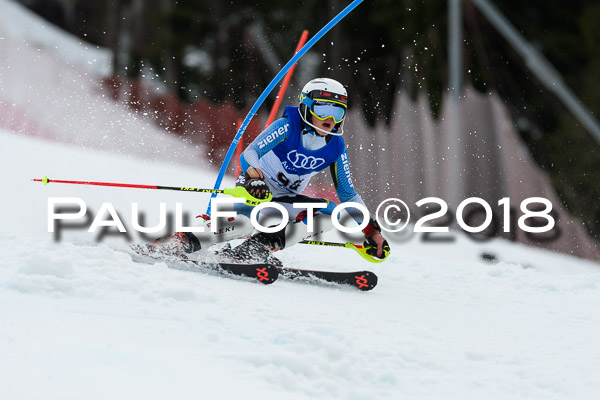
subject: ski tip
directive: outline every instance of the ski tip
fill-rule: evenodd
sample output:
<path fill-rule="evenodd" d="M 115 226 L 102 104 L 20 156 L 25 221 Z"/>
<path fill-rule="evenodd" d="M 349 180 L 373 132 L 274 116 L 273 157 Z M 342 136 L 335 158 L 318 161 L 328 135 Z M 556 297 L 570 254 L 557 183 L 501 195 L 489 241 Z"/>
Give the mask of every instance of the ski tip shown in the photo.
<path fill-rule="evenodd" d="M 266 264 L 262 265 L 256 266 L 256 277 L 260 283 L 267 284 L 271 284 L 276 281 L 279 275 L 279 271 L 277 267 L 270 265 Z"/>
<path fill-rule="evenodd" d="M 265 263 L 249 264 L 245 263 L 241 264 L 233 263 L 222 263 L 218 262 L 213 265 L 227 273 L 238 276 L 253 278 L 259 282 L 265 284 L 271 284 L 277 280 L 279 276 L 279 270 L 273 265 Z M 198 264 L 202 266 L 202 263 Z"/>
<path fill-rule="evenodd" d="M 378 282 L 378 278 L 376 274 L 370 271 L 362 271 L 355 274 L 354 279 L 355 277 L 355 285 L 359 290 L 366 291 L 370 291 L 376 286 Z"/>

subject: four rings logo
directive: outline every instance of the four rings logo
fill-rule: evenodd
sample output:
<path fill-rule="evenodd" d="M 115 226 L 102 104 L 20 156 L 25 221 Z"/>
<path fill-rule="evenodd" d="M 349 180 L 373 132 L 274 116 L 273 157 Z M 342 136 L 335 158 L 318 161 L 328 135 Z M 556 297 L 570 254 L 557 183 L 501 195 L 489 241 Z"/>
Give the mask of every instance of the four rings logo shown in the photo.
<path fill-rule="evenodd" d="M 294 167 L 298 168 L 309 169 L 315 169 L 319 167 L 325 163 L 325 159 L 321 158 L 317 158 L 313 156 L 308 156 L 297 152 L 297 150 L 293 150 L 288 153 L 287 157 Z"/>

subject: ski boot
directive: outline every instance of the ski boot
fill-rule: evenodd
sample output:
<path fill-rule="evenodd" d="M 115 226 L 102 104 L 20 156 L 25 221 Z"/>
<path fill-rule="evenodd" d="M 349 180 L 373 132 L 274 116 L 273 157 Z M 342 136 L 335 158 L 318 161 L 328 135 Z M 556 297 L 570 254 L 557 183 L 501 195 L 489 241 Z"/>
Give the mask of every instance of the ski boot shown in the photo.
<path fill-rule="evenodd" d="M 150 256 L 156 258 L 164 257 L 185 258 L 187 254 L 200 250 L 201 246 L 199 240 L 194 234 L 187 232 L 177 232 L 170 235 L 166 235 L 148 244 L 136 244 L 131 246 L 136 253 Z"/>
<path fill-rule="evenodd" d="M 285 247 L 285 238 L 280 232 L 272 233 L 267 233 L 261 232 L 247 239 L 239 245 L 233 248 L 227 247 L 216 253 L 218 257 L 222 262 L 239 263 L 268 263 L 272 265 L 281 266 L 281 262 L 272 253 Z"/>

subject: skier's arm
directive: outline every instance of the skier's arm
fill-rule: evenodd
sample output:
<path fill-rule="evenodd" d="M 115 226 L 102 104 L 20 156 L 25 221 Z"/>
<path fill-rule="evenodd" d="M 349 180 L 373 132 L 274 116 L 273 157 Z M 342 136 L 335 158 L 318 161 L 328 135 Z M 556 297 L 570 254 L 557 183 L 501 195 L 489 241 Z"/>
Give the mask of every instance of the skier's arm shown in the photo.
<path fill-rule="evenodd" d="M 250 166 L 258 170 L 259 164 L 259 159 L 283 141 L 289 136 L 289 129 L 290 127 L 287 118 L 280 118 L 267 127 L 264 131 L 257 136 L 254 140 L 244 151 L 240 157 L 240 164 L 244 173 Z"/>
<path fill-rule="evenodd" d="M 358 193 L 355 191 L 350 172 L 350 168 L 347 151 L 345 148 L 336 161 L 331 166 L 331 172 L 338 197 L 341 202 L 355 202 L 367 207 Z M 363 232 L 370 245 L 376 246 L 376 254 L 370 254 L 380 258 L 384 258 L 390 250 L 389 243 L 383 238 L 379 225 L 374 218 L 370 218 L 369 223 Z M 355 208 L 347 208 L 346 210 L 355 220 L 360 225 L 363 221 L 364 217 L 361 211 Z"/>
<path fill-rule="evenodd" d="M 366 206 L 360 195 L 356 192 L 354 186 L 351 176 L 347 150 L 345 148 L 343 151 L 334 163 L 330 167 L 332 177 L 338 197 L 342 203 L 347 202 L 356 202 L 366 207 Z M 360 226 L 364 217 L 362 212 L 355 208 L 347 208 L 346 210 Z"/>

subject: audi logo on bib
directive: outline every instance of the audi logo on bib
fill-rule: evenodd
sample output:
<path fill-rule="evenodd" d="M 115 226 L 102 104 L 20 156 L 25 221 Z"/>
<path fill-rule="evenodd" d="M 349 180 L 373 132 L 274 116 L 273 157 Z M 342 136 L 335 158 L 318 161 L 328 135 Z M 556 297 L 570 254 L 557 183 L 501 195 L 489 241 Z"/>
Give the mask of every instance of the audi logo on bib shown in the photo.
<path fill-rule="evenodd" d="M 298 150 L 291 150 L 287 155 L 288 160 L 292 163 L 293 166 L 297 168 L 308 169 L 315 169 L 319 167 L 325 163 L 325 159 L 321 158 L 317 158 L 313 156 L 308 156 L 304 154 L 296 152 Z"/>

